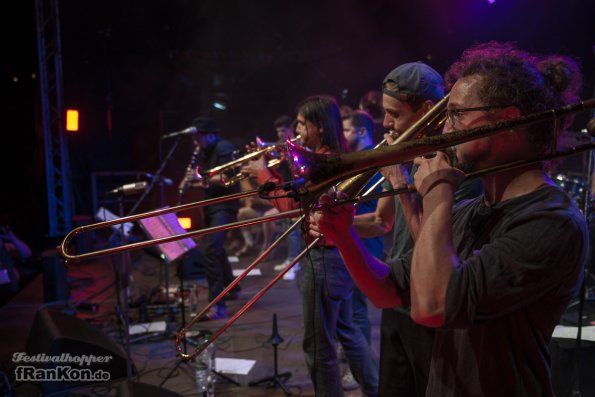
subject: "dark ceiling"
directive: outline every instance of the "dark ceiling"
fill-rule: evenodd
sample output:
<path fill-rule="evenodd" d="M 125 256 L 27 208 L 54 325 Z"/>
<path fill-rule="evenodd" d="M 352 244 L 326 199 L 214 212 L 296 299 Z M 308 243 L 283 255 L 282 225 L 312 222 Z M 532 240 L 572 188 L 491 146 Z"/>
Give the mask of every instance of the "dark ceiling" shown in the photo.
<path fill-rule="evenodd" d="M 160 135 L 188 126 L 196 115 L 209 115 L 216 118 L 225 136 L 240 146 L 258 135 L 268 140 L 273 138 L 272 121 L 283 112 L 293 115 L 296 104 L 306 96 L 322 93 L 336 96 L 341 103 L 355 105 L 365 91 L 378 88 L 386 73 L 403 62 L 423 60 L 443 72 L 469 45 L 494 39 L 514 41 L 527 50 L 540 53 L 563 53 L 579 59 L 585 75 L 584 97 L 592 96 L 594 83 L 594 1 L 574 0 L 561 1 L 497 0 L 491 5 L 485 0 L 440 0 L 394 1 L 382 0 L 280 1 L 172 0 L 168 1 L 60 0 L 65 103 L 81 110 L 81 131 L 69 140 L 78 214 L 90 211 L 89 174 L 94 171 L 156 170 L 169 142 L 160 145 Z M 36 69 L 33 3 L 29 0 L 10 5 L 6 16 L 14 15 L 22 24 L 3 28 L 6 48 L 16 56 L 3 60 L 3 91 L 13 99 L 5 119 L 23 114 L 27 120 L 35 119 L 36 82 L 7 83 L 14 73 L 26 76 Z M 39 186 L 26 188 L 22 193 L 37 196 L 44 182 L 42 172 L 30 169 L 42 167 L 41 142 L 36 138 L 34 122 L 7 124 L 10 131 L 21 136 L 9 141 L 12 154 L 23 148 L 17 168 L 9 178 L 16 183 L 35 180 Z M 184 169 L 189 157 L 189 145 L 182 145 L 166 171 L 175 179 Z M 226 111 L 216 111 L 211 104 L 216 94 L 224 94 L 230 103 Z M 3 203 L 3 213 L 25 200 L 12 198 Z M 112 125 L 108 127 L 107 114 L 111 108 Z"/>

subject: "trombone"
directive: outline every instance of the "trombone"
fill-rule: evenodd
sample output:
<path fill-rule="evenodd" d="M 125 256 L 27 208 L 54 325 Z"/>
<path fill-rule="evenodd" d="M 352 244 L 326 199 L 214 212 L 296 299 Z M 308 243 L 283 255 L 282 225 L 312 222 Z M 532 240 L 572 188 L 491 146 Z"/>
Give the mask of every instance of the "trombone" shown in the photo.
<path fill-rule="evenodd" d="M 199 237 L 203 235 L 276 220 L 298 216 L 297 211 L 281 214 L 277 214 L 266 217 L 256 218 L 251 220 L 192 231 L 185 234 L 171 236 L 104 249 L 78 255 L 69 251 L 69 245 L 76 236 L 80 234 L 130 222 L 174 212 L 178 212 L 228 201 L 246 198 L 263 193 L 261 188 L 229 195 L 147 212 L 76 228 L 68 233 L 58 248 L 63 257 L 68 261 L 77 261 L 120 252 L 127 250 L 137 249 L 187 238 Z M 287 155 L 287 144 L 294 143 L 299 139 L 299 135 L 283 144 L 275 144 L 265 143 L 257 137 L 257 145 L 262 148 L 225 164 L 215 167 L 204 172 L 205 177 L 198 173 L 198 179 L 202 182 L 206 182 L 215 175 L 222 175 L 244 163 L 278 151 L 281 153 L 268 161 L 267 167 L 274 168 L 280 165 Z M 225 188 L 231 186 L 248 177 L 247 174 L 239 172 L 224 183 Z M 184 180 L 179 190 L 180 199 L 189 184 Z M 193 159 L 189 165 L 187 171 L 191 168 L 198 151 L 193 152 Z"/>

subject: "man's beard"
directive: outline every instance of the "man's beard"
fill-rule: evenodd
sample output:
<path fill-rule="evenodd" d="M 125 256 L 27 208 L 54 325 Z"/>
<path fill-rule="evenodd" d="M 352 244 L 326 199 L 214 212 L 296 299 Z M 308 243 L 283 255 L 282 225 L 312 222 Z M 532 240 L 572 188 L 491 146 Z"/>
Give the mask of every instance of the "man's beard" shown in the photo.
<path fill-rule="evenodd" d="M 466 174 L 468 174 L 472 172 L 477 170 L 476 162 L 472 160 L 468 160 L 468 161 L 459 162 L 457 166 L 455 167 L 462 171 Z"/>
<path fill-rule="evenodd" d="M 489 136 L 487 148 L 485 146 L 481 152 L 477 152 L 471 157 L 468 155 L 461 160 L 458 158 L 462 156 L 457 155 L 458 147 L 456 146 L 448 149 L 452 151 L 452 156 L 450 156 L 453 162 L 451 165 L 462 171 L 466 174 L 477 171 L 481 170 L 482 168 L 481 164 L 489 158 L 492 150 L 493 141 Z"/>
<path fill-rule="evenodd" d="M 477 170 L 477 158 L 471 159 L 467 159 L 459 160 L 457 153 L 457 149 L 454 147 L 446 149 L 446 151 L 453 167 L 458 169 L 462 171 L 466 174 L 473 172 Z"/>

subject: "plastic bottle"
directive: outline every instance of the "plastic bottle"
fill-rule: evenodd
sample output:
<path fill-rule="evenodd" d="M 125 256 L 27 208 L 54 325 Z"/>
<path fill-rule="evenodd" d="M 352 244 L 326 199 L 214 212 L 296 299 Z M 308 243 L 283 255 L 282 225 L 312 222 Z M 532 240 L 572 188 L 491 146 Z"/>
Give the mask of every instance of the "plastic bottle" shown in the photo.
<path fill-rule="evenodd" d="M 198 393 L 202 397 L 214 397 L 215 393 L 215 380 L 214 376 L 215 364 L 215 346 L 214 343 L 210 345 L 195 358 L 195 379 Z M 213 335 L 209 330 L 202 330 L 197 338 L 199 343 L 201 344 L 208 340 Z"/>

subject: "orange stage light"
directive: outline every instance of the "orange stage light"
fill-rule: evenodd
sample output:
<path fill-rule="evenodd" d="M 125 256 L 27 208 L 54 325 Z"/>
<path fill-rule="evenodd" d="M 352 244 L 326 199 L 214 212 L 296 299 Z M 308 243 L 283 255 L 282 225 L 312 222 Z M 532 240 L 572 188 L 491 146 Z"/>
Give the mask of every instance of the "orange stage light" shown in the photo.
<path fill-rule="evenodd" d="M 66 130 L 69 131 L 74 132 L 78 132 L 79 128 L 79 114 L 78 110 L 68 109 L 66 112 Z"/>
<path fill-rule="evenodd" d="M 181 226 L 186 230 L 187 230 L 191 229 L 192 225 L 191 218 L 187 217 L 179 217 L 178 220 Z"/>

